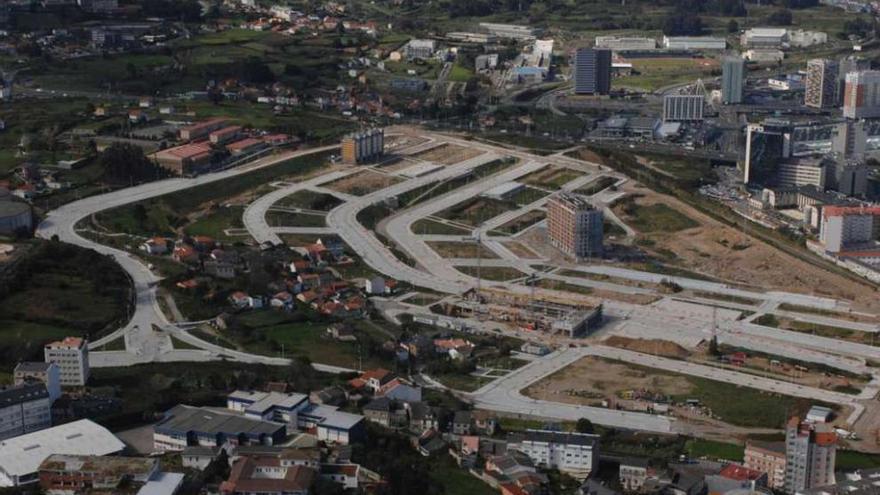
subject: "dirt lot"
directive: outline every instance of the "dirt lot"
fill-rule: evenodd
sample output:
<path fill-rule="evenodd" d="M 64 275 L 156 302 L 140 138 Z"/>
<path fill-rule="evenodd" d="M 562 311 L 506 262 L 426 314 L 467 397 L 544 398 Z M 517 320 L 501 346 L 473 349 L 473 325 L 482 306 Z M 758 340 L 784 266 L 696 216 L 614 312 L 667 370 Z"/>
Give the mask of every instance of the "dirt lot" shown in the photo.
<path fill-rule="evenodd" d="M 606 345 L 649 354 L 689 361 L 715 367 L 728 369 L 739 372 L 748 373 L 780 380 L 794 382 L 807 386 L 830 390 L 836 390 L 844 392 L 853 391 L 864 386 L 866 380 L 852 376 L 847 377 L 825 372 L 808 363 L 797 367 L 792 363 L 780 361 L 771 357 L 747 354 L 745 361 L 740 365 L 724 362 L 720 359 L 707 354 L 705 348 L 701 348 L 693 353 L 672 342 L 660 340 L 636 339 L 617 336 L 611 336 L 601 342 Z"/>
<path fill-rule="evenodd" d="M 502 225 L 494 230 L 506 234 L 513 235 L 541 221 L 546 217 L 546 212 L 539 210 L 532 210 Z"/>
<path fill-rule="evenodd" d="M 540 256 L 523 244 L 515 241 L 505 242 L 504 241 L 503 245 L 512 252 L 519 257 L 525 259 L 536 259 L 540 258 Z"/>
<path fill-rule="evenodd" d="M 485 152 L 477 149 L 451 144 L 443 144 L 439 146 L 417 154 L 412 156 L 420 160 L 429 161 L 441 164 L 449 165 L 458 163 L 478 156 Z"/>
<path fill-rule="evenodd" d="M 646 370 L 638 369 L 625 364 L 594 357 L 585 357 L 545 379 L 538 382 L 525 389 L 523 393 L 527 396 L 538 399 L 585 405 L 596 405 L 604 399 L 614 399 L 618 392 L 629 390 L 643 390 L 665 395 L 683 395 L 691 391 L 692 386 L 686 377 L 655 373 L 650 373 Z"/>
<path fill-rule="evenodd" d="M 603 340 L 603 344 L 614 347 L 671 358 L 680 359 L 687 359 L 691 354 L 688 350 L 679 345 L 669 341 L 653 339 L 636 339 L 618 336 L 612 336 Z"/>
<path fill-rule="evenodd" d="M 665 263 L 708 275 L 726 281 L 767 290 L 785 290 L 852 301 L 854 310 L 880 311 L 880 298 L 873 289 L 837 274 L 831 273 L 780 251 L 735 229 L 722 224 L 673 198 L 656 193 L 644 187 L 628 183 L 623 190 L 641 195 L 634 201 L 641 205 L 665 204 L 697 222 L 698 226 L 671 233 L 660 231 L 640 235 L 639 246 Z"/>
<path fill-rule="evenodd" d="M 362 196 L 388 187 L 402 181 L 402 179 L 392 176 L 383 174 L 369 170 L 365 170 L 323 185 L 332 190 L 357 196 Z"/>
<path fill-rule="evenodd" d="M 477 258 L 478 252 L 483 259 L 494 259 L 499 258 L 494 252 L 482 245 L 478 246 L 473 243 L 455 242 L 438 241 L 434 242 L 427 242 L 428 246 L 438 253 L 438 255 L 444 258 Z"/>

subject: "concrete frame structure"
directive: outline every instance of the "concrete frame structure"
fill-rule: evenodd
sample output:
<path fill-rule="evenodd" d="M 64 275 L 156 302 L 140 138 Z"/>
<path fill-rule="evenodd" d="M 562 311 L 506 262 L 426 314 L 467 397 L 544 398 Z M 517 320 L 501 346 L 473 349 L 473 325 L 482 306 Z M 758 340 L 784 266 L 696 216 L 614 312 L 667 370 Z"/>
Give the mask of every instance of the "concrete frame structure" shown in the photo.
<path fill-rule="evenodd" d="M 603 250 L 603 212 L 593 206 L 585 200 L 572 194 L 563 193 L 550 198 L 547 203 L 547 230 L 551 244 L 567 255 L 577 259 L 581 259 L 602 256 Z"/>

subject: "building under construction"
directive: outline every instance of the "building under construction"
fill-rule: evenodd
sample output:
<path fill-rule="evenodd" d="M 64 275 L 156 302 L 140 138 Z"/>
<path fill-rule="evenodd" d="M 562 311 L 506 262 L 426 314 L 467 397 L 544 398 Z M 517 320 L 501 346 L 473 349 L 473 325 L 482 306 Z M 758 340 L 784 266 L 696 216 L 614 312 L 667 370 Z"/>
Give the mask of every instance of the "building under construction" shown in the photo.
<path fill-rule="evenodd" d="M 375 161 L 384 154 L 384 129 L 369 129 L 369 130 L 353 133 L 343 138 L 341 145 L 342 160 L 347 163 L 354 164 L 361 164 Z"/>
<path fill-rule="evenodd" d="M 497 289 L 489 288 L 480 291 L 479 298 L 474 290 L 465 293 L 463 302 L 455 304 L 460 316 L 467 317 L 487 318 L 496 321 L 509 323 L 528 330 L 559 334 L 573 338 L 586 336 L 600 326 L 603 318 L 602 314 L 603 308 L 602 304 L 595 305 L 579 301 L 553 301 L 546 298 L 537 299 L 528 295 L 521 295 Z"/>

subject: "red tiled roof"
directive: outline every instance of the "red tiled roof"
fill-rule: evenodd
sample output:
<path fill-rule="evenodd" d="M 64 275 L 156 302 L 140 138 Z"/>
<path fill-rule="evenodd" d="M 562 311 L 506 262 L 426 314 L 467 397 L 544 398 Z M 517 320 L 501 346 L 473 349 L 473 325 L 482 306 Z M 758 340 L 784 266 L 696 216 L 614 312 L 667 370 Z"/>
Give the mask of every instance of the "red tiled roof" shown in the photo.
<path fill-rule="evenodd" d="M 226 122 L 227 119 L 217 117 L 219 118 L 213 118 L 192 124 L 181 129 L 182 131 L 186 131 L 190 132 L 195 131 L 221 123 Z"/>
<path fill-rule="evenodd" d="M 726 478 L 738 481 L 753 481 L 758 479 L 763 476 L 764 473 L 736 464 L 729 464 L 721 470 L 720 475 Z"/>
<path fill-rule="evenodd" d="M 250 147 L 262 143 L 261 139 L 251 138 L 246 138 L 226 145 L 226 149 L 229 151 L 239 151 Z"/>
<path fill-rule="evenodd" d="M 828 206 L 823 209 L 823 215 L 826 217 L 832 216 L 853 215 L 869 215 L 880 216 L 880 206 L 871 206 L 867 207 L 855 206 Z"/>
<path fill-rule="evenodd" d="M 179 146 L 158 151 L 156 155 L 161 155 L 170 156 L 181 159 L 194 158 L 208 154 L 211 152 L 211 147 L 209 143 L 202 142 L 196 143 L 186 144 Z"/>

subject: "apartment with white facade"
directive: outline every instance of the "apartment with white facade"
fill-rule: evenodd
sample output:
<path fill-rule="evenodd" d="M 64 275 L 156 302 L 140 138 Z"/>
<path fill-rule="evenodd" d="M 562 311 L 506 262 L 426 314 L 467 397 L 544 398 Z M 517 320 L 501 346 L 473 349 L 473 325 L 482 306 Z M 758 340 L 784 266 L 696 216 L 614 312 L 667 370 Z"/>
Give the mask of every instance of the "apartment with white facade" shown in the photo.
<path fill-rule="evenodd" d="M 523 433 L 512 433 L 508 435 L 508 449 L 519 451 L 527 455 L 537 466 L 549 469 L 555 469 L 580 479 L 585 479 L 597 467 L 599 458 L 599 435 L 572 433 L 566 433 L 542 430 L 528 430 Z"/>
<path fill-rule="evenodd" d="M 66 337 L 65 339 L 47 344 L 44 349 L 45 363 L 55 363 L 60 369 L 60 382 L 62 386 L 84 386 L 88 379 L 90 371 L 89 367 L 88 344 L 86 339 L 74 337 Z"/>

